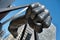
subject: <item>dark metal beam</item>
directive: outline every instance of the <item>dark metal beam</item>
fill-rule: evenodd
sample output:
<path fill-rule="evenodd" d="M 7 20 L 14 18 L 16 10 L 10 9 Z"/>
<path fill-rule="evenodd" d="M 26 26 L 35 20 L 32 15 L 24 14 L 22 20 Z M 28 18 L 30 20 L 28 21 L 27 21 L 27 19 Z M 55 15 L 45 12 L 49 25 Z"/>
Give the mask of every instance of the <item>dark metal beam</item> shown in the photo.
<path fill-rule="evenodd" d="M 28 7 L 30 5 L 26 5 L 24 6 L 20 6 L 12 7 L 8 8 L 0 9 L 0 14 L 4 12 L 12 11 L 15 10 Z"/>

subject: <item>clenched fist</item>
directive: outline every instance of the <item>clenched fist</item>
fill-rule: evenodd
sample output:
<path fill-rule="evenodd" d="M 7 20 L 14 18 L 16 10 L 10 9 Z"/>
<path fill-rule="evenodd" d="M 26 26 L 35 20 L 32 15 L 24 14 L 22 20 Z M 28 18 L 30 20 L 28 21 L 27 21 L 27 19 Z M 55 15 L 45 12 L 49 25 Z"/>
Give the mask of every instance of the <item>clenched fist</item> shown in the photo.
<path fill-rule="evenodd" d="M 41 33 L 43 28 L 48 28 L 50 26 L 51 22 L 51 18 L 48 10 L 46 9 L 45 9 L 44 5 L 42 5 L 38 3 L 34 3 L 34 4 L 29 5 L 27 11 L 26 9 L 26 14 L 22 16 L 11 21 L 9 26 L 8 29 L 10 32 L 14 37 L 15 39 L 17 35 L 18 37 L 18 35 L 17 31 L 20 26 L 27 23 L 28 21 L 29 26 L 35 30 L 36 32 Z"/>
<path fill-rule="evenodd" d="M 45 9 L 44 5 L 38 4 L 40 3 L 34 3 L 36 4 L 31 4 L 27 10 L 27 15 L 26 13 L 27 16 L 25 17 L 28 17 L 28 22 L 31 28 L 32 27 L 36 32 L 40 32 L 38 33 L 42 32 L 43 27 L 44 28 L 48 28 L 50 26 L 51 22 L 51 17 L 48 10 L 46 9 Z"/>

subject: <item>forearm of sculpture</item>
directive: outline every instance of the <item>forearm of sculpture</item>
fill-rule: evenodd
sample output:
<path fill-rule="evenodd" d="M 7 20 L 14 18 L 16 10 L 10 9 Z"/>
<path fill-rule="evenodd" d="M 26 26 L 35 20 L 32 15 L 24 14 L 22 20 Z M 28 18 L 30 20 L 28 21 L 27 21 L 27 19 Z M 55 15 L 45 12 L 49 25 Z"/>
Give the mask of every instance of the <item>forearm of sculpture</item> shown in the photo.
<path fill-rule="evenodd" d="M 16 38 L 17 34 L 18 35 L 17 31 L 20 26 L 26 23 L 25 15 L 24 15 L 20 17 L 11 21 L 9 26 L 8 29 L 12 35 Z"/>

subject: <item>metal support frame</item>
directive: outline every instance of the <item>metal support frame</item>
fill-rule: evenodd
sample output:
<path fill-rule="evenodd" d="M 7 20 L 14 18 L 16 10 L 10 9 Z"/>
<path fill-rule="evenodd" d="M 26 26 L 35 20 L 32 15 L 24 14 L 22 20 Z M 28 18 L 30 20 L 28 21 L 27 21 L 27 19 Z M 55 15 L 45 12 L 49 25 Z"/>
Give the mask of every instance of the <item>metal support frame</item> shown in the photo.
<path fill-rule="evenodd" d="M 36 31 L 34 29 L 34 34 L 35 40 L 37 40 Z"/>
<path fill-rule="evenodd" d="M 19 40 L 22 40 L 24 36 L 26 28 L 27 28 L 27 24 L 25 24 L 21 37 Z M 34 29 L 34 39 L 37 40 L 38 40 L 36 31 Z M 30 40 L 30 39 L 29 38 L 29 40 Z"/>

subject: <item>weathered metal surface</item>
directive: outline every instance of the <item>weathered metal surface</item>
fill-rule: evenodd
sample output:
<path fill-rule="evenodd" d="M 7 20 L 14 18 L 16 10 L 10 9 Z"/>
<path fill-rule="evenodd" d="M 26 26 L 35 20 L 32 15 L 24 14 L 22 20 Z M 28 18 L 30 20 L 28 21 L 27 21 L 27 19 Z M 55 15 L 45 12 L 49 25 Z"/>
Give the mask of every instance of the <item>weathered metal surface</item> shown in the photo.
<path fill-rule="evenodd" d="M 0 8 L 5 8 L 9 6 L 10 6 L 10 4 L 15 0 L 0 0 Z"/>
<path fill-rule="evenodd" d="M 0 0 L 0 10 L 5 8 L 9 7 L 14 0 Z M 4 12 L 6 13 L 0 13 L 0 20 L 5 17 L 5 14 L 6 16 L 8 12 Z"/>

